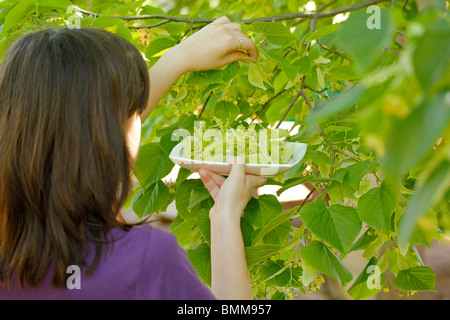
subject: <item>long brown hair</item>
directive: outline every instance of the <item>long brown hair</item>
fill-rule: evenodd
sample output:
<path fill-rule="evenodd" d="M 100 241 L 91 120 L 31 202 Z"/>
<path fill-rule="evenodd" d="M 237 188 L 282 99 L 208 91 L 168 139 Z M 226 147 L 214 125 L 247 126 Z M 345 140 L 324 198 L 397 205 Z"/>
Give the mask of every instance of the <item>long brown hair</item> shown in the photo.
<path fill-rule="evenodd" d="M 8 51 L 0 68 L 0 282 L 9 280 L 16 276 L 21 285 L 37 286 L 52 267 L 52 284 L 59 286 L 65 286 L 67 267 L 72 264 L 94 268 L 109 230 L 113 227 L 126 228 L 130 226 L 118 221 L 116 217 L 127 197 L 131 186 L 130 175 L 132 164 L 126 145 L 125 128 L 126 121 L 136 112 L 142 112 L 146 105 L 149 93 L 149 79 L 147 67 L 139 51 L 125 39 L 103 30 L 87 28 L 75 29 L 43 30 L 25 35 L 14 43 Z M 95 260 L 88 262 L 91 240 L 95 243 Z"/>

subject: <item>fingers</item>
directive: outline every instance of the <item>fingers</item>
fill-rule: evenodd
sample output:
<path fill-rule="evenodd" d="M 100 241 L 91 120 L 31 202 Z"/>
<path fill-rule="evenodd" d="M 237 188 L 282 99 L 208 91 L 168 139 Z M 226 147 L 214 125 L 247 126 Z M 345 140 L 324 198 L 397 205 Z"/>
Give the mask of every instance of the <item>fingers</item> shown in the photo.
<path fill-rule="evenodd" d="M 229 22 L 231 23 L 227 24 L 227 27 L 231 30 L 242 33 L 242 26 L 238 23 L 233 23 Z"/>
<path fill-rule="evenodd" d="M 232 49 L 237 50 L 242 50 L 246 52 L 247 52 L 248 56 L 249 57 L 255 60 L 257 60 L 258 56 L 256 47 L 253 41 L 247 36 L 241 32 L 233 32 L 236 37 L 236 46 Z M 242 42 L 239 40 L 242 39 Z"/>
<path fill-rule="evenodd" d="M 244 179 L 245 178 L 247 184 L 252 188 L 257 188 L 262 186 L 266 184 L 267 180 L 266 178 L 259 176 L 246 174 L 245 165 L 245 160 L 243 157 L 239 156 L 238 157 L 228 156 L 227 161 L 228 159 L 228 163 L 232 166 L 230 174 L 230 177 L 235 177 Z"/>
<path fill-rule="evenodd" d="M 232 62 L 239 61 L 243 57 L 249 57 L 257 61 L 258 55 L 257 50 L 255 45 L 253 41 L 246 35 L 243 32 L 241 24 L 237 23 L 232 23 L 227 17 L 223 16 L 223 17 L 217 19 L 209 25 L 224 27 L 230 31 L 236 41 L 233 41 L 230 53 L 227 58 L 227 60 Z M 238 50 L 246 51 L 247 55 L 236 53 L 237 49 Z"/>
<path fill-rule="evenodd" d="M 229 177 L 231 177 L 239 179 L 243 179 L 245 176 L 245 159 L 241 156 L 229 156 L 228 155 L 227 160 L 231 167 L 231 169 Z"/>
<path fill-rule="evenodd" d="M 267 179 L 259 176 L 249 175 L 248 174 L 247 178 L 250 182 L 250 183 L 254 188 L 258 188 L 263 186 L 267 183 Z"/>
<path fill-rule="evenodd" d="M 228 17 L 224 16 L 221 17 L 215 20 L 211 23 L 211 25 L 215 25 L 226 24 L 231 22 Z"/>
<path fill-rule="evenodd" d="M 249 56 L 245 53 L 240 51 L 235 51 L 228 54 L 224 57 L 223 56 L 222 65 L 232 64 L 231 63 L 238 61 L 242 61 L 244 57 L 245 58 L 247 58 Z"/>
<path fill-rule="evenodd" d="M 198 172 L 203 182 L 210 193 L 213 199 L 215 200 L 219 192 L 221 187 L 225 181 L 226 179 L 223 177 L 208 170 L 201 168 Z"/>

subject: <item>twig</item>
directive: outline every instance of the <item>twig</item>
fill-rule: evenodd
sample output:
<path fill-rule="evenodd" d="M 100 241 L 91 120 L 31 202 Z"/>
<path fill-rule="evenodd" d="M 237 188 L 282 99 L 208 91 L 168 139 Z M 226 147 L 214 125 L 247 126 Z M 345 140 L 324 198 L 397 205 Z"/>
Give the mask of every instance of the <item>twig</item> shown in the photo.
<path fill-rule="evenodd" d="M 325 45 L 320 41 L 317 39 L 316 38 L 316 42 L 323 48 L 328 51 L 345 59 L 351 63 L 353 62 L 347 57 L 337 51 L 330 48 Z"/>
<path fill-rule="evenodd" d="M 312 189 L 305 198 L 302 202 L 297 211 L 297 213 L 299 213 L 301 209 L 304 205 L 306 202 L 314 192 L 316 189 L 314 186 Z"/>
<path fill-rule="evenodd" d="M 289 47 L 287 51 L 283 56 L 283 58 L 287 58 L 285 57 L 291 52 L 296 50 L 292 48 L 294 47 Z M 274 72 L 278 69 L 279 65 L 278 63 L 274 68 L 272 72 L 270 73 L 276 73 Z M 265 38 L 264 40 L 266 40 Z"/>
<path fill-rule="evenodd" d="M 349 154 L 342 150 L 335 148 L 332 142 L 330 142 L 319 125 L 316 124 L 316 128 L 317 130 L 324 140 L 329 146 L 332 151 L 334 156 L 335 153 L 340 153 L 354 159 L 355 160 L 359 162 L 361 161 L 361 160 L 350 154 Z M 303 98 L 307 104 L 310 111 L 311 112 L 313 112 L 313 108 L 311 103 L 309 99 L 303 91 L 304 90 L 299 90 L 300 94 Z"/>
<path fill-rule="evenodd" d="M 326 91 L 330 88 L 326 87 L 323 89 L 319 91 L 312 88 L 310 86 L 305 83 L 305 88 L 308 89 L 321 96 L 325 99 L 329 99 L 330 98 L 322 93 Z"/>
<path fill-rule="evenodd" d="M 303 91 L 304 85 L 304 79 L 303 77 L 303 82 L 300 89 L 299 90 L 296 94 L 294 98 L 292 100 L 287 109 L 280 120 L 279 121 L 275 128 L 278 129 L 281 124 L 285 119 L 293 106 L 297 100 L 300 96 Z"/>
<path fill-rule="evenodd" d="M 321 12 L 326 8 L 336 2 L 338 1 L 336 0 L 331 0 L 331 1 L 318 7 L 316 11 L 316 13 Z M 315 29 L 318 17 L 316 16 L 312 18 L 311 22 L 310 31 L 311 33 L 315 31 Z"/>
<path fill-rule="evenodd" d="M 201 117 L 204 110 L 205 110 L 208 103 L 212 95 L 212 91 L 211 91 L 208 96 L 198 116 L 199 119 Z"/>
<path fill-rule="evenodd" d="M 287 90 L 285 89 L 282 90 L 272 97 L 266 102 L 265 102 L 263 106 L 259 112 L 257 116 L 256 116 L 251 120 L 251 124 L 252 123 L 262 115 L 262 114 L 269 104 L 271 102 Z"/>
<path fill-rule="evenodd" d="M 162 21 L 151 25 L 137 26 L 131 26 L 128 28 L 137 29 L 148 29 L 160 26 L 171 22 L 171 20 L 167 20 L 169 19 Z"/>
<path fill-rule="evenodd" d="M 332 150 L 336 150 L 335 149 L 332 144 L 325 135 L 323 131 L 319 125 L 317 124 L 316 123 L 316 128 L 319 133 L 327 144 L 329 145 Z M 313 108 L 311 103 L 309 99 L 303 91 L 303 86 L 299 92 L 307 104 L 309 109 L 311 113 L 313 112 Z"/>
<path fill-rule="evenodd" d="M 402 6 L 401 10 L 403 11 L 408 3 L 409 1 L 410 0 L 405 0 Z"/>

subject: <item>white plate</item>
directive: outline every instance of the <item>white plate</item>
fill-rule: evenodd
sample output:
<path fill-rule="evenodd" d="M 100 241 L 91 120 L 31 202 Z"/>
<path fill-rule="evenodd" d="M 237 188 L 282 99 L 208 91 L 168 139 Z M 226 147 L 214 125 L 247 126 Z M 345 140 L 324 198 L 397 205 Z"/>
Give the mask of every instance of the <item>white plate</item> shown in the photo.
<path fill-rule="evenodd" d="M 303 143 L 293 142 L 287 142 L 285 145 L 294 144 L 294 152 L 292 157 L 288 163 L 282 164 L 258 164 L 252 163 L 246 164 L 246 173 L 266 177 L 273 177 L 284 173 L 299 163 L 303 158 L 307 149 L 307 145 Z M 196 160 L 184 157 L 183 156 L 183 145 L 186 139 L 191 139 L 194 137 L 188 137 L 176 145 L 173 149 L 169 156 L 172 161 L 182 167 L 197 173 L 200 168 L 204 168 L 216 173 L 223 175 L 228 175 L 230 172 L 230 165 L 224 162 L 220 162 Z"/>

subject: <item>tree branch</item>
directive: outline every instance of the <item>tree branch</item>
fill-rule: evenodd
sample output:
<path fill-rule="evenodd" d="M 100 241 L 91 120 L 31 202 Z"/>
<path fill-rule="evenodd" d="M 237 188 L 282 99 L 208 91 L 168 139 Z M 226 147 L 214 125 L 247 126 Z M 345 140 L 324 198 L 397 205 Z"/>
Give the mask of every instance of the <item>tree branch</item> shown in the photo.
<path fill-rule="evenodd" d="M 327 11 L 305 12 L 297 12 L 278 15 L 265 17 L 261 17 L 253 19 L 230 19 L 231 21 L 244 23 L 245 24 L 251 24 L 255 22 L 275 22 L 284 20 L 299 19 L 299 18 L 306 19 L 317 19 L 335 16 L 338 14 L 357 10 L 366 7 L 383 2 L 392 1 L 390 0 L 365 0 L 352 5 Z M 121 17 L 122 16 L 113 16 L 116 18 L 127 21 L 132 20 L 155 19 L 164 20 L 168 20 L 172 22 L 180 22 L 193 24 L 198 23 L 210 23 L 217 19 L 211 18 L 191 18 L 157 14 L 151 15 L 141 15 Z M 79 8 L 78 11 L 84 14 L 95 16 L 101 16 L 101 15 Z M 152 28 L 154 25 L 150 25 Z"/>
<path fill-rule="evenodd" d="M 273 96 L 265 103 L 257 115 L 253 118 L 252 117 L 251 123 L 252 123 L 261 116 L 264 111 L 271 102 L 287 90 L 285 89 L 283 89 Z"/>
<path fill-rule="evenodd" d="M 173 21 L 167 19 L 165 20 L 151 25 L 137 26 L 131 26 L 128 28 L 137 29 L 148 29 L 160 26 Z"/>
<path fill-rule="evenodd" d="M 316 42 L 324 49 L 334 54 L 339 56 L 344 59 L 352 63 L 352 61 L 350 59 L 339 52 L 328 47 L 321 42 L 317 39 L 316 38 Z"/>
<path fill-rule="evenodd" d="M 205 110 L 208 103 L 211 97 L 213 92 L 211 91 L 208 96 L 198 116 L 199 119 L 201 117 L 204 110 Z"/>
<path fill-rule="evenodd" d="M 303 91 L 304 85 L 304 79 L 306 78 L 303 78 L 303 81 L 301 87 L 292 100 L 282 117 L 279 121 L 275 128 L 276 129 L 278 129 L 282 122 L 284 121 L 288 114 L 291 109 L 297 100 L 300 96 Z"/>
<path fill-rule="evenodd" d="M 319 133 L 327 144 L 329 145 L 332 150 L 336 150 L 335 149 L 332 144 L 325 135 L 323 131 L 320 127 L 320 126 L 316 124 L 316 128 Z M 303 98 L 308 106 L 309 109 L 312 114 L 313 110 L 313 107 L 309 99 L 303 91 L 303 85 L 302 87 L 299 92 L 299 93 Z"/>

